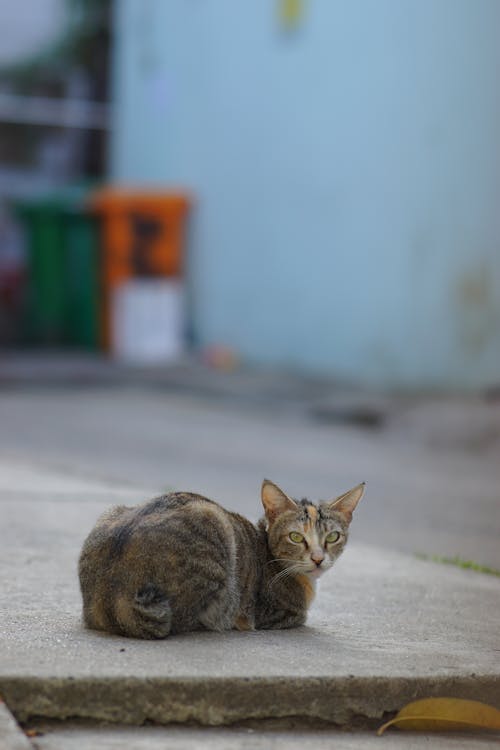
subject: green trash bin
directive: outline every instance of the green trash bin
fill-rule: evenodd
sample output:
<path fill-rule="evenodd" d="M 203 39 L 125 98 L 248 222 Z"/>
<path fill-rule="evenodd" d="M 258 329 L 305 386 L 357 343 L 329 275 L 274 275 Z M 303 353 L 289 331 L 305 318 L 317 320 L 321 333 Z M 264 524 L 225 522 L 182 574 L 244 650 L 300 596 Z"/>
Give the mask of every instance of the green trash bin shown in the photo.
<path fill-rule="evenodd" d="M 71 346 L 94 349 L 99 347 L 98 303 L 99 299 L 98 244 L 98 235 L 95 217 L 86 211 L 84 203 L 85 194 L 80 190 L 69 190 L 46 197 L 15 202 L 14 209 L 23 226 L 26 238 L 29 284 L 25 327 L 27 343 L 38 345 Z"/>

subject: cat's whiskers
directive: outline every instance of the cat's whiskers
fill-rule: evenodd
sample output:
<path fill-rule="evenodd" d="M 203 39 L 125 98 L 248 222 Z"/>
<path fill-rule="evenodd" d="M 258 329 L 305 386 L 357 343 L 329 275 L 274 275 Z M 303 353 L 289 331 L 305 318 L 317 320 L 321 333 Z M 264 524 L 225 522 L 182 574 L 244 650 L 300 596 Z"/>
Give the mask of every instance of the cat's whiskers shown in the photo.
<path fill-rule="evenodd" d="M 269 583 L 269 589 L 276 583 L 289 577 L 295 573 L 302 571 L 308 567 L 305 562 L 295 561 L 293 562 L 295 563 L 283 569 L 273 576 Z"/>
<path fill-rule="evenodd" d="M 283 562 L 296 563 L 297 561 L 293 559 L 289 558 L 277 558 L 270 560 L 265 564 L 268 565 L 274 562 Z"/>

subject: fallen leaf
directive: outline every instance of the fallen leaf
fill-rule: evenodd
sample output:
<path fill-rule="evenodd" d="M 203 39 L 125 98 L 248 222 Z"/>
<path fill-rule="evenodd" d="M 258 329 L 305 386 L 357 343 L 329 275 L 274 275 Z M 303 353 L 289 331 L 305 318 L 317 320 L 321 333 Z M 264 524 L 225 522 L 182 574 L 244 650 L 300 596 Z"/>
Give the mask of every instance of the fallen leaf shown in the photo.
<path fill-rule="evenodd" d="M 403 707 L 393 719 L 380 727 L 377 732 L 379 736 L 389 727 L 393 725 L 405 730 L 427 732 L 437 732 L 441 731 L 456 732 L 478 730 L 495 730 L 500 731 L 500 711 L 492 706 L 478 701 L 453 698 L 442 697 L 418 700 L 410 703 Z"/>

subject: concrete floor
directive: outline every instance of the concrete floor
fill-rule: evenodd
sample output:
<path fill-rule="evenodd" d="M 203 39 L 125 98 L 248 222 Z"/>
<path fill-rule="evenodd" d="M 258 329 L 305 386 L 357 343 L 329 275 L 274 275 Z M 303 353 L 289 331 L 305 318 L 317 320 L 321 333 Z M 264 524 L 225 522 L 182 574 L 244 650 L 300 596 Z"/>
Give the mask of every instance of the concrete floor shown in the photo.
<path fill-rule="evenodd" d="M 310 747 L 367 747 L 383 742 L 373 734 L 375 727 L 404 704 L 419 697 L 445 694 L 497 704 L 500 682 L 497 656 L 500 646 L 497 623 L 500 581 L 495 577 L 423 560 L 351 541 L 341 559 L 323 581 L 305 627 L 284 631 L 194 633 L 159 641 L 128 639 L 83 629 L 80 620 L 81 605 L 75 566 L 82 540 L 98 515 L 110 504 L 135 502 L 137 488 L 0 459 L 0 692 L 7 704 L 0 704 L 0 747 L 10 750 L 126 747 L 130 748 L 263 747 L 282 749 L 299 744 L 299 738 Z M 389 746 L 466 748 L 494 747 L 492 737 L 440 737 L 404 735 L 393 729 L 384 740 Z M 193 728 L 190 724 L 230 724 L 251 719 L 256 726 L 216 731 Z M 327 722 L 365 728 L 352 734 L 325 727 Z M 6 706 L 33 731 L 27 738 L 8 714 Z M 123 727 L 124 723 L 140 725 L 144 723 L 177 724 L 173 727 Z M 66 720 L 80 716 L 84 723 L 72 724 Z M 271 732 L 268 723 L 271 719 L 279 724 Z M 102 720 L 119 726 L 101 725 Z"/>
<path fill-rule="evenodd" d="M 115 728 L 87 729 L 77 728 L 50 731 L 35 739 L 34 746 L 39 750 L 122 750 L 228 750 L 301 750 L 305 747 L 312 750 L 369 750 L 375 747 L 390 750 L 426 750 L 430 748 L 442 750 L 497 750 L 499 737 L 484 736 L 430 735 L 402 734 L 396 730 L 380 739 L 373 733 L 326 731 L 270 731 L 250 729 L 173 729 L 156 727 L 140 728 Z"/>
<path fill-rule="evenodd" d="M 384 400 L 385 418 L 380 428 L 356 427 L 329 418 L 331 399 L 318 410 L 318 395 L 303 389 L 299 400 L 273 386 L 275 397 L 252 398 L 248 381 L 234 381 L 230 398 L 177 384 L 108 382 L 76 383 L 70 379 L 39 385 L 32 379 L 0 388 L 1 615 L 0 680 L 19 719 L 35 713 L 61 717 L 74 715 L 76 705 L 95 721 L 120 709 L 113 721 L 124 721 L 122 691 L 133 697 L 131 705 L 146 716 L 163 711 L 164 700 L 140 699 L 151 680 L 166 697 L 174 682 L 201 665 L 200 695 L 204 695 L 203 677 L 278 679 L 270 688 L 280 704 L 305 690 L 313 716 L 320 716 L 324 698 L 329 718 L 347 696 L 345 707 L 369 705 L 373 695 L 384 700 L 370 715 L 378 717 L 418 694 L 439 694 L 443 689 L 494 703 L 498 688 L 498 578 L 414 559 L 414 552 L 459 556 L 500 569 L 500 466 L 498 462 L 498 407 L 475 399 L 421 400 L 403 408 L 398 400 Z M 369 486 L 353 522 L 350 546 L 321 592 L 306 628 L 279 634 L 199 634 L 159 645 L 109 637 L 81 630 L 75 563 L 81 541 L 102 509 L 119 501 L 131 504 L 171 487 L 198 491 L 254 519 L 260 515 L 259 486 L 266 475 L 293 495 L 325 499 L 365 479 Z M 269 730 L 265 728 L 214 729 L 36 724 L 45 734 L 28 738 L 10 722 L 7 749 L 63 750 L 91 748 L 266 748 L 311 747 L 366 748 L 384 743 L 390 747 L 490 748 L 498 743 L 497 737 L 414 736 L 391 731 L 383 739 L 364 733 Z M 122 640 L 128 657 L 125 665 L 113 657 Z M 96 686 L 103 693 L 95 708 L 91 694 Z M 281 691 L 296 678 L 299 692 Z M 221 662 L 221 649 L 234 656 Z M 355 671 L 360 689 L 351 690 Z"/>
<path fill-rule="evenodd" d="M 461 557 L 500 569 L 500 465 L 498 459 L 496 427 L 500 427 L 500 410 L 464 401 L 423 401 L 402 414 L 389 401 L 387 425 L 379 429 L 355 427 L 314 418 L 311 411 L 294 409 L 293 399 L 253 404 L 246 399 L 219 399 L 156 387 L 60 384 L 49 388 L 12 388 L 0 390 L 0 456 L 138 487 L 138 501 L 144 491 L 153 495 L 171 487 L 199 492 L 255 519 L 260 513 L 259 490 L 263 476 L 270 478 L 294 496 L 327 499 L 364 480 L 368 490 L 351 529 L 354 540 L 407 552 Z"/>

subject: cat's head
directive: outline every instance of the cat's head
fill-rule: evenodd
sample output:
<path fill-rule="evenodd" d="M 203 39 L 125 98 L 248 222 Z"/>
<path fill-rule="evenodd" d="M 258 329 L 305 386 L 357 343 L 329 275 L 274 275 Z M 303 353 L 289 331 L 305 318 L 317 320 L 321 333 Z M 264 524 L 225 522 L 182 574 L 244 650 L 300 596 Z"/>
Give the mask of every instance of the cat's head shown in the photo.
<path fill-rule="evenodd" d="M 261 496 L 265 514 L 265 525 L 267 532 L 269 546 L 273 559 L 282 562 L 283 569 L 287 569 L 291 575 L 306 574 L 315 579 L 330 568 L 341 553 L 347 540 L 349 526 L 353 512 L 364 493 L 365 483 L 360 484 L 335 499 L 314 504 L 306 500 L 297 501 L 289 497 L 275 483 L 264 479 Z"/>

